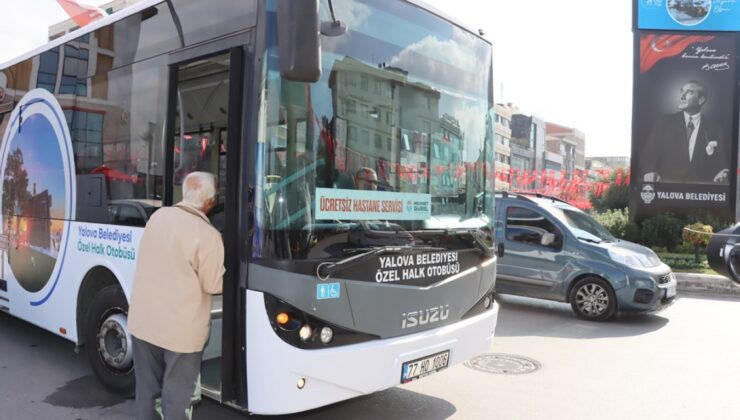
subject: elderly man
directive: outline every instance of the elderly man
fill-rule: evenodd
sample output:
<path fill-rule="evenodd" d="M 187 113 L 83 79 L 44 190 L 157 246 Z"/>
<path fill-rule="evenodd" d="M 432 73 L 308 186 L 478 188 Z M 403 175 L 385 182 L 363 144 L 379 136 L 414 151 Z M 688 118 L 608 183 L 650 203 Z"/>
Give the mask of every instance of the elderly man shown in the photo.
<path fill-rule="evenodd" d="M 186 419 L 192 415 L 191 397 L 196 387 L 203 350 L 209 334 L 211 301 L 212 295 L 222 293 L 224 251 L 221 235 L 211 225 L 206 215 L 215 203 L 216 188 L 214 175 L 203 172 L 192 172 L 183 180 L 183 200 L 174 206 L 159 209 L 148 222 L 141 240 L 129 311 L 128 325 L 133 337 L 133 350 L 136 384 L 136 410 L 138 419 L 160 419 L 154 402 L 160 397 L 165 420 Z"/>

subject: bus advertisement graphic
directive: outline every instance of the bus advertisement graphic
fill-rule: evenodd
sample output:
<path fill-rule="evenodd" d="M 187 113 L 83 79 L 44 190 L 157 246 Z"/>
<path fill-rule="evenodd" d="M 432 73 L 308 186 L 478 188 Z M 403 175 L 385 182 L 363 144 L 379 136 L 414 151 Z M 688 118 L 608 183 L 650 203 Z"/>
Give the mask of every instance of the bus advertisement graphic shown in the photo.
<path fill-rule="evenodd" d="M 68 222 L 75 214 L 75 189 L 73 182 L 74 164 L 69 132 L 62 109 L 54 97 L 44 89 L 34 89 L 24 96 L 14 110 L 3 138 L 0 171 L 3 177 L 1 189 L 2 209 L 0 216 L 3 234 L 9 237 L 9 248 L 4 263 L 8 269 L 4 271 L 6 278 L 11 274 L 24 290 L 33 294 L 41 292 L 47 287 L 52 290 L 32 298 L 32 305 L 43 303 L 55 286 L 59 275 L 69 234 Z"/>

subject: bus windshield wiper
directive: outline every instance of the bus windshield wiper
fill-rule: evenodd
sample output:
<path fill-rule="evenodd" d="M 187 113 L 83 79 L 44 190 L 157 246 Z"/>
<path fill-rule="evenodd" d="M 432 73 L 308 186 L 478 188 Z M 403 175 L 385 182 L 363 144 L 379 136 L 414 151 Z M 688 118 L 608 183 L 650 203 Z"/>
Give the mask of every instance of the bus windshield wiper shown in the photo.
<path fill-rule="evenodd" d="M 485 234 L 479 229 L 460 229 L 450 228 L 448 229 L 433 229 L 409 231 L 408 232 L 415 236 L 428 235 L 436 235 L 459 236 L 468 235 L 472 240 L 474 246 L 477 251 L 481 252 L 485 257 L 493 257 L 493 250 L 486 242 L 484 238 Z"/>
<path fill-rule="evenodd" d="M 406 253 L 416 251 L 436 252 L 445 250 L 445 248 L 422 246 L 400 245 L 402 246 L 382 246 L 362 249 L 362 252 L 336 262 L 324 262 L 318 265 L 316 272 L 318 278 L 323 281 L 327 279 L 335 272 L 355 265 L 368 260 L 376 256 L 391 253 Z"/>
<path fill-rule="evenodd" d="M 454 230 L 451 232 L 458 235 L 465 234 L 469 235 L 473 242 L 475 246 L 476 250 L 480 251 L 484 256 L 489 257 L 493 257 L 493 250 L 486 242 L 484 238 L 485 234 L 481 231 L 477 229 L 470 230 Z"/>

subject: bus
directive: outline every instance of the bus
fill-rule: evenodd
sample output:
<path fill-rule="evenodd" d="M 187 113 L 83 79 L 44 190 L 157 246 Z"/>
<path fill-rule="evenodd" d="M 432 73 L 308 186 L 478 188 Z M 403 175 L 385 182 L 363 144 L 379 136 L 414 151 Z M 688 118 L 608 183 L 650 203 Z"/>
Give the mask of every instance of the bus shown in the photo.
<path fill-rule="evenodd" d="M 498 308 L 494 301 L 496 258 L 492 234 L 494 195 L 492 47 L 483 37 L 416 0 L 144 0 L 65 35 L 0 67 L 1 197 L 0 310 L 67 339 L 86 354 L 94 373 L 107 388 L 131 394 L 134 384 L 131 338 L 127 328 L 127 310 L 140 240 L 149 214 L 181 200 L 183 176 L 192 171 L 209 171 L 218 177 L 218 204 L 209 217 L 222 234 L 226 252 L 223 294 L 214 299 L 209 341 L 204 351 L 201 374 L 203 395 L 252 414 L 280 414 L 304 411 L 416 380 L 488 350 L 493 340 Z"/>

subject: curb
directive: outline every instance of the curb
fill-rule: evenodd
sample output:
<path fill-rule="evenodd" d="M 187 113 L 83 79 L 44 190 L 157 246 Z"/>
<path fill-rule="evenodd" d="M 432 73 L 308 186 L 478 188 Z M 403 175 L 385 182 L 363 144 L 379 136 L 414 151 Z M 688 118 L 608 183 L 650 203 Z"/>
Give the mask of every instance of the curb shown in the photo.
<path fill-rule="evenodd" d="M 677 288 L 679 292 L 692 293 L 722 297 L 735 297 L 740 298 L 740 286 L 724 276 L 675 272 L 677 283 Z"/>

